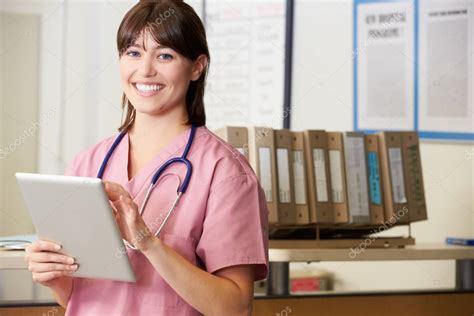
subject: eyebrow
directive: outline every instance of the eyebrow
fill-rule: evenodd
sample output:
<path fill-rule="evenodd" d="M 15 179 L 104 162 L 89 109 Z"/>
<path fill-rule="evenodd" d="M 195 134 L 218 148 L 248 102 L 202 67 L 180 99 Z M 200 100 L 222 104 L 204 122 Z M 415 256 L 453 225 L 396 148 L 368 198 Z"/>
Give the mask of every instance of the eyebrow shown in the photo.
<path fill-rule="evenodd" d="M 142 49 L 146 50 L 144 48 L 141 44 L 136 43 L 129 45 L 129 48 L 133 47 Z M 152 49 L 165 49 L 169 48 L 169 47 L 162 45 L 158 44 Z"/>

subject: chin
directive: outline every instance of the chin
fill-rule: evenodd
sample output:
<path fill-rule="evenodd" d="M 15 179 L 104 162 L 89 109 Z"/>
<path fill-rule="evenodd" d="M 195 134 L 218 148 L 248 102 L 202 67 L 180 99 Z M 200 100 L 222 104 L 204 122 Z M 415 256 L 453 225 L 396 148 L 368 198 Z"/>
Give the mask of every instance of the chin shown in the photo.
<path fill-rule="evenodd" d="M 152 103 L 148 104 L 147 104 L 143 102 L 139 103 L 136 103 L 139 105 L 134 106 L 137 112 L 141 114 L 152 115 L 160 115 L 169 111 L 173 107 L 166 107 L 165 105 L 161 105 L 153 104 Z"/>

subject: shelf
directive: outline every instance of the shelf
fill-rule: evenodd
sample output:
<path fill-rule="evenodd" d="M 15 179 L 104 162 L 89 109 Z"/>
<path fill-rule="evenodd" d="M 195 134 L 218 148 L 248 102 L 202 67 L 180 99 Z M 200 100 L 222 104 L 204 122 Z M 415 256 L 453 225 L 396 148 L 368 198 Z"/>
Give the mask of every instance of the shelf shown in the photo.
<path fill-rule="evenodd" d="M 306 262 L 329 261 L 374 261 L 405 260 L 458 260 L 469 259 L 474 260 L 474 247 L 448 245 L 440 244 L 419 244 L 402 248 L 373 248 L 363 249 L 360 254 L 351 253 L 350 248 L 342 249 L 328 249 L 302 248 L 301 244 L 296 248 L 283 247 L 277 247 L 270 240 L 269 261 L 274 262 Z M 27 269 L 23 251 L 0 251 L 0 270 L 9 269 Z"/>
<path fill-rule="evenodd" d="M 320 249 L 299 247 L 295 248 L 285 247 L 274 247 L 276 243 L 274 244 L 270 243 L 269 258 L 269 262 L 307 262 L 330 261 L 378 261 L 401 260 L 455 260 L 474 259 L 474 247 L 439 244 L 420 244 L 408 246 L 401 248 L 371 248 L 361 249 L 360 253 L 356 253 L 349 248 L 343 249 L 330 249 L 324 248 Z"/>
<path fill-rule="evenodd" d="M 27 265 L 24 259 L 25 253 L 24 251 L 11 250 L 7 251 L 1 250 L 0 253 L 0 270 L 22 270 L 27 269 Z"/>

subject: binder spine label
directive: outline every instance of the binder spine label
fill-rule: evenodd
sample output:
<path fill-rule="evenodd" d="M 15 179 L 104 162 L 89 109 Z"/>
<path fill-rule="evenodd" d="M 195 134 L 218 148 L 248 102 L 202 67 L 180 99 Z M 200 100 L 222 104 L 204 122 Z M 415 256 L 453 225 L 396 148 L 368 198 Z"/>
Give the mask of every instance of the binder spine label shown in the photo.
<path fill-rule="evenodd" d="M 296 205 L 303 205 L 307 204 L 306 189 L 306 179 L 304 171 L 304 162 L 303 151 L 299 150 L 295 150 L 293 153 L 293 163 L 294 179 L 295 201 Z"/>
<path fill-rule="evenodd" d="M 344 203 L 345 198 L 344 193 L 342 173 L 341 166 L 342 161 L 341 160 L 341 150 L 329 150 L 330 172 L 331 179 L 332 195 L 332 203 Z"/>
<path fill-rule="evenodd" d="M 324 149 L 320 148 L 313 148 L 313 157 L 314 175 L 316 184 L 316 188 L 317 194 L 316 194 L 318 202 L 328 202 L 328 197 L 327 178 L 325 166 L 326 161 L 325 163 Z"/>
<path fill-rule="evenodd" d="M 348 193 L 348 198 L 351 218 L 358 216 L 369 216 L 368 192 L 367 177 L 365 161 L 364 139 L 359 137 L 347 137 L 346 144 L 347 144 L 346 157 L 346 165 Z"/>
<path fill-rule="evenodd" d="M 382 200 L 380 180 L 380 173 L 379 166 L 378 157 L 376 152 L 368 152 L 368 174 L 369 180 L 368 178 L 369 185 L 370 199 L 372 204 L 378 205 L 382 205 Z"/>
<path fill-rule="evenodd" d="M 270 203 L 273 202 L 272 178 L 271 165 L 271 152 L 269 147 L 259 147 L 259 175 L 261 185 L 265 193 L 266 201 Z"/>
<path fill-rule="evenodd" d="M 411 181 L 408 181 L 408 189 L 412 194 L 411 199 L 413 196 L 414 203 L 418 206 L 424 206 L 425 202 L 423 188 L 423 183 L 421 167 L 420 156 L 418 146 L 411 146 L 407 148 L 407 157 L 408 161 L 406 162 L 410 168 L 409 167 L 409 171 L 411 176 L 407 178 Z"/>
<path fill-rule="evenodd" d="M 389 158 L 390 170 L 392 182 L 392 189 L 393 201 L 396 203 L 406 203 L 407 199 L 405 191 L 404 178 L 402 160 L 401 148 L 389 148 Z"/>
<path fill-rule="evenodd" d="M 289 170 L 290 166 L 289 165 L 288 149 L 284 148 L 277 148 L 277 161 L 278 175 L 279 197 L 279 203 L 291 203 L 290 177 Z"/>

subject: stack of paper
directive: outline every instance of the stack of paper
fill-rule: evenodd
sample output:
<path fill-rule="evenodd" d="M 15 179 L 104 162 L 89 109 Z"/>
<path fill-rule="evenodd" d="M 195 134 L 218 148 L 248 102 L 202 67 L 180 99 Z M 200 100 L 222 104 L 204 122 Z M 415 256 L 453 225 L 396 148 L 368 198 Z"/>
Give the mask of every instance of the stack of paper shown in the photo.
<path fill-rule="evenodd" d="M 31 243 L 37 239 L 37 235 L 13 235 L 11 236 L 1 236 L 0 239 L 0 251 L 7 250 L 23 250 L 25 249 L 27 245 Z"/>

